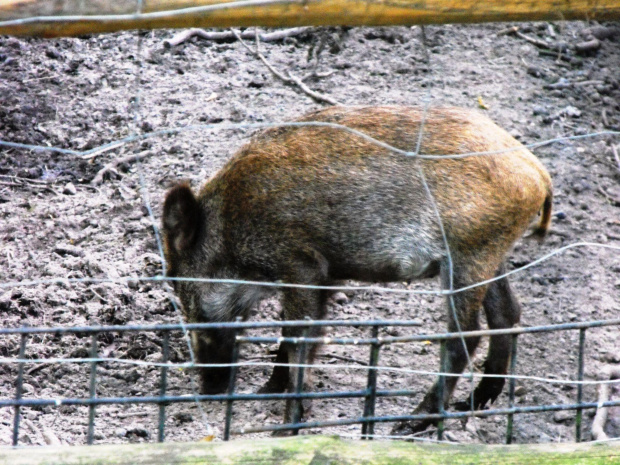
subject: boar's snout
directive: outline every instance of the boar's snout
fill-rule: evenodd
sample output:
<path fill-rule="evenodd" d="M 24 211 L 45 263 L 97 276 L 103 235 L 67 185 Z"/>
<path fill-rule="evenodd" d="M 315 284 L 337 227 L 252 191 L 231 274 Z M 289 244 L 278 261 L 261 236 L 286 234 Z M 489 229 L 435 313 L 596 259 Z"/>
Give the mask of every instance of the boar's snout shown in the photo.
<path fill-rule="evenodd" d="M 232 361 L 232 357 L 234 341 L 234 333 L 229 330 L 214 330 L 208 331 L 195 332 L 192 336 L 192 344 L 197 363 L 202 364 L 230 364 Z M 218 394 L 226 391 L 229 383 L 231 368 L 227 366 L 221 367 L 218 366 L 214 367 L 200 367 L 200 372 L 201 384 L 200 389 L 202 394 Z"/>
<path fill-rule="evenodd" d="M 229 384 L 230 373 L 231 369 L 226 367 L 224 368 L 205 368 L 201 369 L 200 374 L 201 381 L 200 390 L 201 394 L 209 395 L 225 393 Z"/>

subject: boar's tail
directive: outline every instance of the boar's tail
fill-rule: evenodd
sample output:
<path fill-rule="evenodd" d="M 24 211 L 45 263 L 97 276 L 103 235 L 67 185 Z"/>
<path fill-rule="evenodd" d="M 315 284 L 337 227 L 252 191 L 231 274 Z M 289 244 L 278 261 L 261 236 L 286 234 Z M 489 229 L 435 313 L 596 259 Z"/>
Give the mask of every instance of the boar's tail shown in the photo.
<path fill-rule="evenodd" d="M 550 227 L 551 222 L 552 204 L 553 195 L 551 190 L 549 189 L 546 197 L 543 204 L 542 209 L 540 220 L 538 224 L 535 228 L 531 234 L 532 237 L 536 237 L 540 240 L 544 239 Z"/>

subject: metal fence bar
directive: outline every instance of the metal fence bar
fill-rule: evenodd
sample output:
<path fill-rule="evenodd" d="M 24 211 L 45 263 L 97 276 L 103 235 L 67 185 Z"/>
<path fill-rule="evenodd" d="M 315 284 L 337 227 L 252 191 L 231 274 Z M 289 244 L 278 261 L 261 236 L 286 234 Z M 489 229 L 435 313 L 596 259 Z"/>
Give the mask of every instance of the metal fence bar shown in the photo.
<path fill-rule="evenodd" d="M 581 328 L 579 332 L 579 342 L 578 365 L 578 370 L 577 377 L 578 381 L 582 381 L 584 372 L 584 359 L 585 339 L 586 329 Z M 582 436 L 582 410 L 580 407 L 576 412 L 575 426 L 576 428 L 576 442 L 581 442 Z M 580 383 L 577 388 L 577 403 L 581 404 L 583 400 L 583 387 Z"/>
<path fill-rule="evenodd" d="M 298 395 L 303 392 L 304 378 L 304 373 L 305 371 L 304 366 L 307 355 L 307 345 L 302 342 L 298 347 L 298 362 L 300 366 L 297 367 L 297 376 L 295 389 L 295 393 Z M 301 421 L 303 410 L 302 399 L 298 397 L 293 402 L 293 415 L 292 419 L 293 423 L 298 423 Z M 307 339 L 310 328 L 306 328 L 303 333 L 303 340 Z M 298 434 L 298 429 L 292 429 L 294 435 Z"/>
<path fill-rule="evenodd" d="M 410 326 L 421 326 L 420 322 L 414 321 L 390 320 L 363 320 L 359 321 L 343 320 L 287 320 L 289 321 L 233 322 L 139 325 L 80 326 L 72 327 L 34 327 L 0 328 L 0 336 L 14 334 L 66 334 L 115 332 L 119 333 L 128 332 L 154 332 L 170 330 L 182 331 L 187 330 L 222 329 L 255 329 L 297 327 L 319 327 Z M 615 319 L 590 321 L 526 327 L 518 327 L 490 330 L 480 330 L 460 333 L 456 332 L 452 333 L 423 334 L 407 336 L 383 337 L 375 342 L 386 343 L 428 341 L 436 341 L 444 339 L 456 339 L 481 336 L 523 334 L 595 328 L 609 326 L 620 326 L 620 318 Z M 333 338 L 309 338 L 304 342 L 311 343 L 331 344 L 335 339 L 357 344 L 371 344 L 376 341 L 370 339 L 338 338 L 334 339 Z M 296 338 L 251 337 L 239 336 L 238 341 L 243 342 L 279 343 L 283 341 L 288 342 Z"/>
<path fill-rule="evenodd" d="M 94 436 L 94 423 L 96 404 L 91 404 L 89 408 L 87 442 L 89 445 L 93 444 Z M 96 399 L 96 385 L 97 381 L 96 378 L 97 362 L 93 361 L 91 364 L 89 393 L 91 399 Z M 96 359 L 97 357 L 97 333 L 93 333 L 91 336 L 91 348 L 90 352 L 91 358 Z"/>
<path fill-rule="evenodd" d="M 364 398 L 367 394 L 366 388 L 365 390 L 326 392 L 279 393 L 261 394 L 240 394 L 190 395 L 167 396 L 119 397 L 76 398 L 56 399 L 0 399 L 0 407 L 11 407 L 18 406 L 37 407 L 59 405 L 75 405 L 86 406 L 93 405 L 132 404 L 191 403 L 197 401 L 202 402 L 253 401 L 304 399 L 349 398 Z M 394 391 L 377 391 L 377 397 L 395 397 L 410 396 L 418 392 L 411 390 L 396 390 Z"/>
<path fill-rule="evenodd" d="M 390 416 L 347 418 L 348 419 L 318 421 L 302 423 L 276 424 L 245 428 L 235 431 L 235 433 L 242 434 L 316 428 L 342 426 L 368 422 L 407 422 L 421 420 L 429 420 L 438 421 L 444 419 L 462 419 L 470 417 L 482 418 L 499 415 L 506 415 L 510 413 L 518 414 L 539 413 L 549 411 L 574 410 L 579 408 L 586 409 L 592 409 L 604 407 L 620 406 L 620 399 L 599 404 L 595 402 L 578 404 L 553 405 L 518 407 L 499 409 L 457 412 L 447 412 L 443 413 Z"/>
<path fill-rule="evenodd" d="M 21 334 L 60 334 L 118 332 L 154 332 L 172 330 L 182 331 L 187 330 L 222 329 L 256 329 L 298 327 L 346 327 L 355 326 L 359 327 L 376 326 L 385 327 L 389 326 L 408 327 L 417 327 L 422 325 L 419 321 L 411 320 L 358 320 L 354 321 L 348 320 L 278 320 L 276 321 L 237 321 L 202 323 L 173 323 L 149 325 L 112 325 L 90 326 L 58 327 L 20 327 L 10 328 L 4 327 L 0 328 L 0 335 Z M 620 324 L 620 319 L 616 320 L 602 320 L 602 322 L 609 321 L 613 324 Z"/>
<path fill-rule="evenodd" d="M 14 406 L 14 419 L 13 426 L 12 445 L 17 446 L 19 441 L 20 411 L 21 408 L 19 403 Z M 15 399 L 18 403 L 22 399 L 23 387 L 23 383 L 24 363 L 19 363 L 18 368 L 18 373 L 16 386 Z M 25 355 L 27 335 L 23 333 L 20 339 L 19 359 L 24 359 Z"/>
<path fill-rule="evenodd" d="M 6 399 L 0 400 L 0 407 L 34 407 L 72 405 L 81 406 L 118 404 L 118 405 L 141 404 L 179 403 L 210 402 L 221 402 L 231 400 L 236 402 L 243 401 L 256 401 L 296 399 L 363 398 L 367 397 L 367 389 L 354 391 L 318 392 L 259 394 L 235 394 L 231 396 L 226 394 L 216 395 L 185 395 L 161 397 L 157 396 L 133 397 L 98 397 L 93 399 L 87 398 L 43 399 Z M 585 409 L 596 408 L 599 404 L 595 402 L 589 403 L 585 402 L 581 404 L 552 404 L 540 406 L 520 407 L 480 411 L 485 413 L 482 417 L 496 414 L 505 415 L 512 413 L 530 413 L 547 411 L 570 410 L 576 410 L 580 405 Z M 375 392 L 377 397 L 410 397 L 419 392 L 412 390 L 379 391 Z M 620 405 L 620 400 L 604 402 L 600 407 L 611 407 Z M 452 413 L 446 412 L 446 418 L 450 417 Z M 459 418 L 463 416 L 459 414 Z"/>
<path fill-rule="evenodd" d="M 516 378 L 514 378 L 515 371 L 516 367 L 517 349 L 517 335 L 513 335 L 512 338 L 510 360 L 510 373 L 511 377 L 509 380 L 509 408 L 514 407 L 515 391 Z M 513 424 L 514 416 L 512 413 L 507 416 L 506 444 L 511 444 L 513 437 Z"/>
<path fill-rule="evenodd" d="M 19 434 L 19 409 L 24 406 L 63 405 L 81 405 L 89 407 L 89 444 L 93 438 L 96 406 L 104 404 L 158 404 L 161 412 L 165 404 L 181 402 L 224 401 L 232 408 L 228 416 L 227 439 L 232 432 L 231 423 L 233 402 L 278 399 L 291 401 L 300 408 L 302 399 L 337 398 L 364 398 L 365 402 L 363 417 L 301 423 L 301 416 L 293 417 L 292 422 L 286 425 L 266 425 L 237 431 L 242 432 L 253 432 L 291 430 L 295 432 L 308 428 L 362 424 L 362 435 L 370 437 L 373 433 L 372 425 L 376 422 L 410 421 L 422 419 L 438 421 L 438 437 L 444 433 L 442 427 L 446 419 L 456 419 L 470 417 L 486 417 L 494 415 L 508 415 L 507 442 L 512 440 L 512 418 L 514 414 L 567 410 L 576 410 L 577 441 L 581 441 L 582 410 L 600 407 L 611 407 L 620 405 L 620 401 L 610 401 L 601 405 L 583 402 L 583 389 L 580 383 L 575 404 L 544 405 L 519 407 L 514 407 L 514 390 L 518 332 L 513 332 L 512 337 L 508 408 L 468 412 L 446 412 L 442 402 L 443 396 L 440 391 L 445 390 L 445 381 L 448 376 L 446 346 L 448 338 L 443 338 L 440 350 L 441 370 L 438 382 L 438 413 L 395 416 L 375 416 L 371 395 L 373 381 L 369 379 L 367 388 L 363 390 L 335 392 L 303 392 L 303 382 L 294 392 L 267 394 L 236 394 L 233 387 L 227 394 L 217 395 L 166 396 L 161 382 L 159 396 L 147 397 L 98 398 L 96 394 L 96 367 L 103 360 L 96 358 L 98 331 L 91 331 L 91 359 L 86 360 L 91 366 L 90 397 L 81 399 L 22 399 L 24 367 L 29 361 L 25 356 L 27 332 L 22 332 L 19 354 L 16 396 L 12 399 L 0 399 L 0 407 L 13 406 L 17 414 L 14 423 L 14 444 Z M 277 342 L 287 341 L 298 345 L 301 375 L 297 381 L 302 382 L 308 342 L 331 342 L 331 338 L 307 338 L 308 333 L 315 324 L 306 324 L 303 338 L 276 338 Z M 371 338 L 365 339 L 371 343 L 371 363 L 367 368 L 369 373 L 378 373 L 378 352 L 382 344 L 391 338 L 379 337 L 379 325 L 366 325 L 372 328 Z M 582 325 L 580 331 L 577 382 L 583 381 L 583 370 L 585 354 L 585 331 L 592 326 Z M 376 397 L 409 396 L 414 392 L 410 390 L 377 390 L 375 378 L 374 393 L 376 403 Z M 235 344 L 237 350 L 231 367 L 233 383 L 236 383 L 236 376 L 239 345 Z M 239 336 L 234 339 L 239 343 L 245 342 L 248 338 Z M 557 326 L 543 328 L 549 331 L 558 330 Z M 169 330 L 162 335 L 165 341 L 170 335 Z M 347 326 L 357 326 L 356 321 L 349 321 Z M 362 339 L 347 338 L 359 344 Z M 540 333 L 541 327 L 528 328 Z M 162 373 L 170 368 L 163 364 Z M 375 348 L 377 350 L 376 359 L 372 359 Z M 164 417 L 160 413 L 160 426 Z M 451 336 L 455 333 L 445 333 Z"/>
<path fill-rule="evenodd" d="M 612 319 L 610 320 L 600 320 L 588 322 L 569 323 L 554 325 L 544 325 L 528 327 L 517 327 L 501 329 L 490 329 L 462 332 L 455 332 L 428 334 L 421 334 L 405 336 L 381 337 L 375 340 L 371 338 L 332 338 L 328 337 L 318 338 L 309 338 L 303 341 L 308 344 L 339 345 L 368 345 L 378 342 L 384 344 L 429 341 L 439 341 L 444 340 L 502 335 L 529 334 L 535 333 L 585 329 L 596 328 L 608 326 L 620 326 L 620 319 Z M 294 344 L 298 343 L 298 338 L 292 337 L 271 337 L 249 336 L 240 336 L 239 340 L 245 343 L 276 343 L 285 342 Z M 357 324 L 349 322 L 349 326 L 358 326 Z"/>
<path fill-rule="evenodd" d="M 442 374 L 439 377 L 437 385 L 437 403 L 438 413 L 441 415 L 445 414 L 444 400 L 445 384 L 445 376 Z M 447 351 L 446 342 L 445 340 L 441 342 L 440 349 L 440 372 L 445 374 L 447 370 Z M 442 416 L 437 425 L 437 436 L 438 440 L 442 440 L 444 431 L 444 417 Z"/>
<path fill-rule="evenodd" d="M 231 425 L 232 420 L 233 398 L 228 398 L 226 407 L 225 426 L 223 438 L 225 442 L 230 439 Z M 235 365 L 230 368 L 230 373 L 229 384 L 227 393 L 230 397 L 234 394 L 238 369 Z M 238 362 L 239 350 L 239 343 L 237 339 L 237 330 L 233 334 L 234 341 L 232 357 L 232 363 L 236 364 Z M 240 317 L 237 317 L 237 322 L 241 321 Z"/>
<path fill-rule="evenodd" d="M 375 416 L 376 392 L 377 371 L 373 367 L 377 367 L 381 345 L 377 343 L 371 346 L 368 375 L 367 384 L 367 395 L 365 401 L 363 417 L 371 417 Z M 374 433 L 374 422 L 362 423 L 362 439 L 372 440 Z M 372 329 L 372 339 L 378 339 L 379 326 L 374 326 Z"/>
<path fill-rule="evenodd" d="M 166 403 L 163 402 L 159 404 L 158 421 L 158 442 L 163 442 L 165 438 L 165 411 Z M 168 366 L 162 366 L 160 370 L 160 398 L 165 398 L 167 387 L 167 380 Z M 162 362 L 167 363 L 169 359 L 169 331 L 165 331 L 163 334 L 162 347 Z"/>

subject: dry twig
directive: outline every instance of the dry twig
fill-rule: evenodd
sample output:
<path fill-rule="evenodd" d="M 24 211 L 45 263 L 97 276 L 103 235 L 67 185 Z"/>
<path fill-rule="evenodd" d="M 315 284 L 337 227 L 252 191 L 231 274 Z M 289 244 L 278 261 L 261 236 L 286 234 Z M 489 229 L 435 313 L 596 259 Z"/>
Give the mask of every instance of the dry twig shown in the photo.
<path fill-rule="evenodd" d="M 91 185 L 95 186 L 103 183 L 105 175 L 109 173 L 113 173 L 118 174 L 116 168 L 121 165 L 131 163 L 142 159 L 152 154 L 152 151 L 145 151 L 140 153 L 126 156 L 127 157 L 118 158 L 105 165 L 101 170 L 99 170 L 91 182 Z"/>
<path fill-rule="evenodd" d="M 234 41 L 236 37 L 233 31 L 208 31 L 198 28 L 194 28 L 181 32 L 170 39 L 163 41 L 165 48 L 170 48 L 178 45 L 186 41 L 195 36 L 205 40 L 218 41 Z M 297 27 L 277 31 L 269 33 L 258 34 L 262 42 L 270 42 L 279 41 L 289 37 L 297 36 L 311 29 L 310 27 Z M 255 35 L 254 31 L 246 30 L 238 34 L 244 39 L 249 40 L 253 39 Z"/>
<path fill-rule="evenodd" d="M 519 30 L 519 27 L 517 26 L 513 26 L 501 30 L 496 33 L 497 36 L 500 36 L 514 34 Z"/>
<path fill-rule="evenodd" d="M 121 147 L 125 143 L 122 141 L 117 141 L 111 144 L 106 144 L 93 151 L 90 151 L 88 154 L 81 157 L 82 159 L 87 160 L 93 159 L 99 155 L 108 151 Z"/>
<path fill-rule="evenodd" d="M 604 440 L 608 439 L 608 435 L 604 432 L 605 425 L 607 421 L 608 411 L 608 407 L 599 407 L 593 420 L 591 430 L 592 428 L 592 435 L 594 440 Z M 601 405 L 609 400 L 610 386 L 607 382 L 599 385 L 598 396 L 598 404 Z M 611 369 L 605 370 L 605 379 L 611 380 L 620 379 L 620 368 Z"/>
<path fill-rule="evenodd" d="M 497 33 L 498 36 L 505 35 L 513 34 L 522 39 L 540 48 L 556 51 L 560 53 L 566 52 L 568 48 L 567 44 L 561 43 L 548 42 L 525 34 L 520 31 L 518 26 L 514 26 L 502 30 Z"/>
<path fill-rule="evenodd" d="M 591 39 L 583 42 L 578 43 L 575 45 L 575 49 L 579 52 L 581 53 L 585 53 L 597 50 L 601 47 L 601 42 L 596 38 L 592 37 Z"/>
<path fill-rule="evenodd" d="M 600 186 L 599 186 L 597 190 L 597 192 L 598 192 L 604 196 L 613 206 L 620 206 L 620 199 L 617 198 L 610 195 Z"/>
<path fill-rule="evenodd" d="M 618 153 L 618 148 L 614 145 L 611 146 L 612 153 L 614 157 L 617 164 L 618 169 L 620 172 L 620 157 Z"/>
<path fill-rule="evenodd" d="M 13 181 L 0 181 L 0 185 L 9 187 L 22 188 L 28 187 L 29 188 L 34 188 L 48 191 L 54 194 L 58 195 L 58 192 L 51 187 L 50 183 L 35 180 L 31 180 L 27 178 L 12 177 L 6 176 L 1 176 L 13 180 Z"/>
<path fill-rule="evenodd" d="M 259 35 L 256 32 L 256 50 L 254 50 L 246 44 L 239 32 L 233 29 L 230 29 L 236 37 L 245 48 L 264 63 L 271 73 L 286 84 L 298 86 L 303 92 L 318 102 L 323 103 L 327 103 L 331 105 L 337 105 L 340 103 L 331 97 L 312 90 L 299 78 L 291 74 L 290 72 L 285 75 L 276 69 L 269 63 L 261 52 L 259 47 L 260 41 Z"/>
<path fill-rule="evenodd" d="M 325 354 L 321 354 L 318 356 L 325 358 L 331 358 L 348 362 L 353 363 L 364 366 L 368 366 L 368 363 L 351 357 L 343 356 L 331 353 L 323 353 Z"/>

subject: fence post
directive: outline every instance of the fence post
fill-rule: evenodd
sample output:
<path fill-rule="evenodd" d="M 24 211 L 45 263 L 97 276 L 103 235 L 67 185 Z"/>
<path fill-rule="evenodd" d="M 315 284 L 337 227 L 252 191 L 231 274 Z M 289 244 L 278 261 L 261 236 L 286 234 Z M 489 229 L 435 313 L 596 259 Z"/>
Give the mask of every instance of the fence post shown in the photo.
<path fill-rule="evenodd" d="M 442 415 L 445 414 L 444 400 L 445 382 L 445 374 L 447 370 L 447 353 L 446 340 L 442 340 L 440 347 L 440 373 L 437 387 L 437 391 L 438 413 Z M 443 440 L 444 424 L 444 418 L 441 418 L 437 425 L 437 434 L 438 440 Z"/>
<path fill-rule="evenodd" d="M 14 408 L 14 417 L 13 430 L 12 445 L 17 447 L 19 438 L 20 410 L 20 405 L 16 405 Z M 20 362 L 18 365 L 18 373 L 15 398 L 17 402 L 22 399 L 23 383 L 24 362 Z M 20 341 L 19 357 L 22 361 L 25 357 L 26 341 L 27 335 L 22 333 Z"/>
<path fill-rule="evenodd" d="M 310 328 L 309 326 L 304 329 L 298 348 L 298 358 L 299 364 L 297 374 L 297 382 L 294 394 L 299 395 L 303 392 L 304 376 L 305 370 L 303 366 L 306 362 L 307 348 L 306 340 L 309 334 Z M 298 397 L 294 399 L 294 406 L 292 422 L 295 424 L 301 422 L 302 412 L 302 399 Z M 292 429 L 293 435 L 297 435 L 299 433 L 299 429 Z M 306 317 L 305 320 L 310 322 L 310 318 Z"/>
<path fill-rule="evenodd" d="M 87 436 L 87 442 L 90 446 L 93 442 L 94 436 L 94 422 L 96 405 L 92 402 L 89 406 L 88 431 Z M 92 400 L 96 398 L 96 376 L 97 362 L 92 360 L 91 364 L 89 398 Z M 90 355 L 91 359 L 97 359 L 97 339 L 98 333 L 93 333 L 91 337 L 91 346 Z"/>
<path fill-rule="evenodd" d="M 367 387 L 367 394 L 365 400 L 363 417 L 370 417 L 375 415 L 376 391 L 377 370 L 373 367 L 377 366 L 379 357 L 380 345 L 378 341 L 372 343 L 371 348 L 369 364 Z M 374 422 L 364 422 L 362 425 L 362 439 L 372 440 L 372 436 L 374 435 Z M 375 341 L 378 339 L 379 327 L 374 325 L 372 328 L 372 337 Z"/>
<path fill-rule="evenodd" d="M 159 409 L 158 432 L 158 442 L 163 442 L 165 437 L 165 412 L 166 402 L 159 402 Z M 167 382 L 167 378 L 168 366 L 162 365 L 160 372 L 160 397 L 162 398 L 166 396 Z M 169 331 L 165 331 L 163 336 L 162 347 L 162 363 L 167 364 L 169 359 Z"/>
<path fill-rule="evenodd" d="M 581 328 L 579 334 L 579 342 L 578 365 L 578 371 L 577 375 L 578 381 L 583 381 L 584 362 L 585 335 L 586 331 L 585 328 Z M 575 422 L 576 428 L 576 442 L 580 442 L 582 434 L 581 428 L 582 422 L 582 408 L 578 408 L 576 411 L 576 418 Z M 583 386 L 580 382 L 577 387 L 577 403 L 582 405 L 583 397 Z"/>
<path fill-rule="evenodd" d="M 517 336 L 516 334 L 512 336 L 512 341 L 510 359 L 510 369 L 509 373 L 511 377 L 510 376 L 509 383 L 509 408 L 513 409 L 514 405 L 515 393 L 515 388 L 516 380 L 514 376 L 515 374 L 517 351 Z M 506 444 L 511 444 L 513 437 L 513 422 L 514 414 L 509 412 L 507 420 Z"/>
<path fill-rule="evenodd" d="M 235 328 L 233 332 L 234 343 L 232 356 L 229 383 L 227 393 L 230 397 L 234 394 L 238 367 L 237 367 L 239 352 L 239 344 L 237 340 L 237 336 L 240 332 L 239 328 Z M 224 441 L 228 441 L 230 438 L 230 433 L 232 417 L 233 399 L 227 399 L 224 435 L 223 437 Z M 242 321 L 241 317 L 237 317 L 235 322 L 239 323 Z"/>

